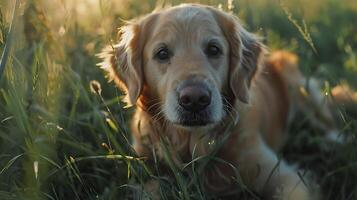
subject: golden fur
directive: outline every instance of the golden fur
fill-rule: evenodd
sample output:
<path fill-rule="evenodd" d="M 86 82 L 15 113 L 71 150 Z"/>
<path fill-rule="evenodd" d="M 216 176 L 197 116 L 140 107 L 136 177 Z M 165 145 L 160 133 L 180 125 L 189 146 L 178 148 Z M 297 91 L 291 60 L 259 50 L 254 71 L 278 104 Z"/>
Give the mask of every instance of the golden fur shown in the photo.
<path fill-rule="evenodd" d="M 140 19 L 135 20 L 121 28 L 121 36 L 118 44 L 106 48 L 99 56 L 105 60 L 100 65 L 127 95 L 127 102 L 137 106 L 132 122 L 131 130 L 135 141 L 133 146 L 139 155 L 151 157 L 153 147 L 160 159 L 164 151 L 160 148 L 160 138 L 167 138 L 170 145 L 169 149 L 176 164 L 180 165 L 191 160 L 194 152 L 196 157 L 209 154 L 217 143 L 223 140 L 225 130 L 230 126 L 229 137 L 216 155 L 238 168 L 243 181 L 250 189 L 259 193 L 266 199 L 276 198 L 302 200 L 311 198 L 311 194 L 300 179 L 295 169 L 289 166 L 283 161 L 279 161 L 274 151 L 278 150 L 284 142 L 286 127 L 295 111 L 302 110 L 308 112 L 312 109 L 318 108 L 319 117 L 312 117 L 321 128 L 334 134 L 334 127 L 329 109 L 323 103 L 315 83 L 311 83 L 308 91 L 303 90 L 306 81 L 297 68 L 297 56 L 286 52 L 276 52 L 266 58 L 264 47 L 256 36 L 246 31 L 235 17 L 212 7 L 192 4 L 185 4 L 152 13 Z M 184 126 L 179 123 L 180 113 L 176 110 L 177 104 L 174 93 L 180 82 L 189 79 L 206 83 L 212 91 L 212 122 L 204 126 Z M 228 165 L 212 162 L 205 174 L 205 187 L 208 192 L 227 192 L 234 189 L 234 170 Z M 222 47 L 222 54 L 219 58 L 209 59 L 200 49 L 206 38 L 213 38 Z M 166 63 L 157 62 L 153 56 L 156 46 L 164 42 L 174 50 L 174 56 Z"/>

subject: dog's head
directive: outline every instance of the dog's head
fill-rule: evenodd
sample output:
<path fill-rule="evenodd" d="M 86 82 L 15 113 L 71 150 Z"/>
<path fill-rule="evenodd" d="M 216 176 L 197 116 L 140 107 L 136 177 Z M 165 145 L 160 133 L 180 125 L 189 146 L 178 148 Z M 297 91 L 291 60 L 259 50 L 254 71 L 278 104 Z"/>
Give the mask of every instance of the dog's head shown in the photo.
<path fill-rule="evenodd" d="M 230 110 L 236 98 L 245 103 L 249 102 L 249 91 L 250 83 L 256 71 L 263 49 L 256 37 L 245 30 L 234 16 L 214 8 L 200 5 L 185 4 L 149 14 L 141 19 L 132 22 L 121 28 L 121 37 L 119 43 L 110 47 L 100 55 L 106 60 L 101 65 L 109 74 L 110 78 L 115 80 L 118 85 L 127 92 L 129 103 L 134 104 L 142 97 L 147 100 L 143 103 L 149 109 L 153 106 L 159 106 L 159 111 L 169 121 L 182 127 L 204 126 L 219 123 Z"/>

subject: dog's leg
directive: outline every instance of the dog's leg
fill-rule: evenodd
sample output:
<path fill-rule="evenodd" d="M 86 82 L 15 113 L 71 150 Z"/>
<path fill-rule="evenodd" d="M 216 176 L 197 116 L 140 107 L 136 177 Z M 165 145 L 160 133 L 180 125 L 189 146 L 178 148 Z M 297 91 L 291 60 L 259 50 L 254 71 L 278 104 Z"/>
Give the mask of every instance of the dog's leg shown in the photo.
<path fill-rule="evenodd" d="M 295 90 L 297 90 L 298 101 L 296 101 L 296 105 L 298 110 L 303 112 L 308 119 L 311 123 L 312 127 L 317 128 L 315 129 L 321 130 L 326 134 L 326 138 L 332 141 L 343 142 L 343 136 L 341 136 L 337 128 L 333 114 L 331 110 L 331 107 L 328 100 L 321 92 L 319 85 L 315 79 L 311 79 L 307 82 L 305 78 L 300 81 L 299 88 Z M 303 84 L 307 85 L 305 88 Z"/>
<path fill-rule="evenodd" d="M 279 160 L 273 151 L 266 146 L 261 138 L 257 138 L 256 144 L 244 145 L 244 152 L 239 159 L 239 163 L 238 164 L 241 175 L 246 184 L 253 189 L 261 193 L 264 197 L 264 199 L 272 199 L 295 200 L 303 200 L 311 198 L 307 188 L 294 169 L 286 164 L 283 160 Z"/>

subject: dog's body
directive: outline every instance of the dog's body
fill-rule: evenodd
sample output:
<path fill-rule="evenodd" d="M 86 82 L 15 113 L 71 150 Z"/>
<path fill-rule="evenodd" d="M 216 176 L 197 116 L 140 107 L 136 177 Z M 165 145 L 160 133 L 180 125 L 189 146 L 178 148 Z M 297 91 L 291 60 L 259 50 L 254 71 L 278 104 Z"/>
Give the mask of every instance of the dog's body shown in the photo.
<path fill-rule="evenodd" d="M 171 144 L 169 150 L 176 165 L 189 161 L 194 157 L 208 155 L 220 141 L 225 140 L 216 155 L 238 169 L 244 183 L 251 189 L 269 199 L 276 198 L 302 200 L 310 198 L 310 194 L 295 170 L 283 161 L 279 161 L 275 153 L 283 144 L 287 125 L 295 110 L 307 110 L 319 107 L 319 117 L 312 117 L 323 130 L 334 132 L 332 117 L 313 83 L 306 94 L 300 90 L 305 84 L 305 80 L 298 70 L 296 56 L 285 52 L 273 53 L 268 59 L 264 54 L 264 47 L 255 36 L 245 31 L 234 17 L 211 7 L 196 5 L 183 5 L 153 13 L 122 28 L 121 40 L 117 45 L 104 51 L 100 56 L 105 60 L 101 65 L 118 85 L 127 92 L 130 103 L 137 105 L 131 129 L 134 137 L 134 147 L 139 155 L 151 157 L 154 148 L 159 158 L 163 155 L 159 140 L 165 138 Z M 230 165 L 212 162 L 205 172 L 205 185 L 208 192 L 220 192 L 234 190 L 236 174 Z"/>
<path fill-rule="evenodd" d="M 248 105 L 237 102 L 233 112 L 225 118 L 223 124 L 208 129 L 181 129 L 172 124 L 166 122 L 162 117 L 157 115 L 157 111 L 150 111 L 140 106 L 136 111 L 132 125 L 132 132 L 135 139 L 135 149 L 141 156 L 152 157 L 152 148 L 156 149 L 159 157 L 164 157 L 160 145 L 160 138 L 169 138 L 171 146 L 170 150 L 176 164 L 181 165 L 190 161 L 194 157 L 208 155 L 214 148 L 213 142 L 218 143 L 223 136 L 225 125 L 230 122 L 237 122 L 232 129 L 229 137 L 219 152 L 217 156 L 229 162 L 238 168 L 245 184 L 255 191 L 261 192 L 265 197 L 280 196 L 276 193 L 285 186 L 286 194 L 281 194 L 285 200 L 289 195 L 289 199 L 309 199 L 307 190 L 298 176 L 296 171 L 278 159 L 274 152 L 281 148 L 287 135 L 286 130 L 289 120 L 292 116 L 294 108 L 300 107 L 292 100 L 296 97 L 303 98 L 297 89 L 304 85 L 294 85 L 295 89 L 293 92 L 281 73 L 279 67 L 296 67 L 296 56 L 286 52 L 275 52 L 269 59 L 265 61 L 264 68 L 254 79 L 250 90 L 251 94 L 251 100 Z M 205 176 L 206 186 L 211 192 L 231 192 L 235 188 L 234 180 L 229 178 L 235 176 L 234 171 L 227 165 L 216 163 L 215 167 L 210 168 Z M 290 75 L 301 78 L 298 70 Z M 148 105 L 145 101 L 152 101 L 151 98 L 139 101 L 144 105 Z M 331 116 L 327 109 L 325 118 L 329 120 Z M 326 108 L 319 106 L 321 112 Z M 269 181 L 267 177 L 273 175 Z M 267 186 L 266 182 L 272 184 Z M 304 83 L 302 79 L 298 81 Z M 333 131 L 333 125 L 330 124 Z"/>

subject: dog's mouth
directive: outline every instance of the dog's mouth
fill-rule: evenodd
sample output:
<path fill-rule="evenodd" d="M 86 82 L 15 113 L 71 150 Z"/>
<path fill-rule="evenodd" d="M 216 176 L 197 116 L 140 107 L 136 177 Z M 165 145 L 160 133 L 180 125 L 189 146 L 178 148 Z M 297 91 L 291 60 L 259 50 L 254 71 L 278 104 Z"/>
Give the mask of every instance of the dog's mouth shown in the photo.
<path fill-rule="evenodd" d="M 214 123 L 214 121 L 211 116 L 209 109 L 205 110 L 197 112 L 193 112 L 182 110 L 179 111 L 179 121 L 175 123 L 175 124 L 186 127 L 191 127 L 206 126 Z"/>

